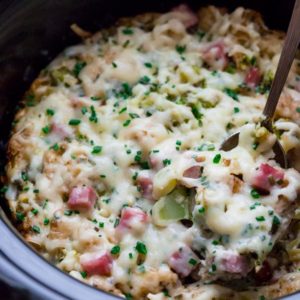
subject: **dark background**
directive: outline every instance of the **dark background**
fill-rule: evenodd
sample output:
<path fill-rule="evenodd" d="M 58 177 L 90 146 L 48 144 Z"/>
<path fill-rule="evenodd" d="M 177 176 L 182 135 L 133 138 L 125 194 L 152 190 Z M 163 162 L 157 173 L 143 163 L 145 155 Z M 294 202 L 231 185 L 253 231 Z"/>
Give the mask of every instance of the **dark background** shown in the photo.
<path fill-rule="evenodd" d="M 18 0 L 12 1 L 0 0 L 0 172 L 2 171 L 5 161 L 5 149 L 16 104 L 37 74 L 44 67 L 62 50 L 69 45 L 79 43 L 80 39 L 70 30 L 70 24 L 76 23 L 86 30 L 94 31 L 112 24 L 121 16 L 128 16 L 143 12 L 152 11 L 163 12 L 182 2 L 188 3 L 194 8 L 208 4 L 227 7 L 231 10 L 240 5 L 258 10 L 263 14 L 267 25 L 273 28 L 285 30 L 287 26 L 294 0 L 259 0 L 237 1 L 233 0 L 221 1 L 214 1 L 198 0 L 194 1 L 148 0 L 139 1 L 125 0 L 121 1 L 109 0 L 60 0 Z M 0 299 L 55 299 L 47 293 L 36 297 L 32 294 L 37 293 L 37 287 L 42 285 L 42 290 L 59 290 L 60 294 L 59 299 L 112 299 L 107 295 L 97 292 L 85 286 L 86 293 L 76 293 L 75 289 L 79 284 L 48 265 L 45 261 L 37 257 L 10 229 L 9 221 L 4 216 L 2 209 L 9 213 L 2 198 L 0 212 Z M 15 274 L 23 274 L 17 280 Z M 84 297 L 84 295 L 97 295 L 94 297 Z M 28 263 L 24 262 L 23 257 L 28 258 Z M 22 289 L 22 285 L 33 293 Z M 25 278 L 31 277 L 25 282 Z M 78 288 L 84 288 L 84 284 Z M 19 261 L 21 253 L 23 256 Z"/>

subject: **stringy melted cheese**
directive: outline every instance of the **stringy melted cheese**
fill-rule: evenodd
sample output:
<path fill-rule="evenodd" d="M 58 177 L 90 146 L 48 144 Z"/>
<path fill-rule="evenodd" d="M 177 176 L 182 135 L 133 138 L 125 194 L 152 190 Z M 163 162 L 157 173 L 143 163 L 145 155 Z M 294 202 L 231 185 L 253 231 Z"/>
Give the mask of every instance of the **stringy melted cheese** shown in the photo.
<path fill-rule="evenodd" d="M 256 265 L 261 263 L 272 249 L 279 235 L 271 233 L 275 214 L 282 224 L 289 222 L 289 217 L 276 212 L 276 205 L 283 194 L 287 202 L 295 201 L 300 184 L 300 175 L 293 169 L 284 170 L 285 186 L 274 185 L 270 194 L 253 199 L 251 181 L 257 168 L 264 162 L 280 169 L 273 159 L 272 145 L 275 139 L 266 135 L 257 148 L 253 147 L 261 129 L 258 125 L 267 94 L 258 90 L 239 91 L 245 80 L 245 75 L 252 59 L 265 78 L 274 73 L 280 52 L 281 38 L 248 18 L 249 11 L 239 8 L 231 14 L 221 15 L 217 9 L 209 7 L 208 11 L 216 18 L 208 29 L 205 19 L 201 20 L 198 29 L 192 33 L 185 28 L 186 12 L 173 12 L 153 17 L 153 29 L 145 30 L 142 22 L 115 28 L 114 32 L 100 33 L 82 44 L 67 49 L 46 68 L 27 100 L 28 107 L 19 114 L 10 145 L 12 161 L 7 165 L 8 187 L 6 194 L 12 210 L 23 224 L 23 231 L 28 241 L 37 247 L 44 256 L 60 268 L 81 280 L 115 293 L 131 295 L 136 299 L 165 299 L 161 291 L 168 288 L 170 294 L 176 294 L 175 286 L 181 286 L 180 277 L 168 266 L 168 260 L 173 253 L 186 245 L 202 254 L 197 281 L 222 277 L 222 267 L 218 268 L 225 251 L 237 254 L 257 253 Z M 155 202 L 173 190 L 176 184 L 194 191 L 194 204 L 192 213 L 193 226 L 187 229 L 179 220 L 163 226 L 157 226 L 151 217 L 151 210 Z M 81 276 L 80 256 L 85 253 L 110 252 L 114 245 L 120 245 L 120 254 L 114 258 L 111 276 Z M 144 226 L 137 224 L 138 233 L 128 231 L 119 242 L 116 233 L 117 224 L 124 206 L 139 207 L 149 215 L 150 222 Z M 95 207 L 89 212 L 75 212 L 68 209 L 66 201 L 73 186 L 92 186 L 98 195 Z M 299 146 L 299 127 L 289 116 L 284 119 L 277 116 L 274 127 L 281 131 L 281 142 L 286 151 Z M 233 70 L 222 68 L 216 59 L 215 65 L 208 65 L 203 55 L 214 41 L 222 41 L 227 56 L 236 64 Z M 149 175 L 153 180 L 154 200 L 145 199 L 136 181 L 139 173 Z M 237 130 L 241 131 L 239 147 L 227 152 L 217 150 L 223 140 Z M 184 178 L 183 172 L 194 165 L 201 166 L 201 178 Z M 143 264 L 138 266 L 137 241 L 142 241 L 148 248 Z M 243 182 L 237 192 L 232 191 L 232 173 L 243 177 Z M 197 299 L 211 299 L 217 292 L 208 287 L 205 293 L 202 286 Z M 300 94 L 294 87 L 288 86 L 284 93 L 299 102 Z M 290 85 L 296 84 L 297 77 L 294 69 L 289 78 Z M 244 65 L 237 66 L 239 56 L 244 56 Z M 212 261 L 218 266 L 213 270 Z"/>

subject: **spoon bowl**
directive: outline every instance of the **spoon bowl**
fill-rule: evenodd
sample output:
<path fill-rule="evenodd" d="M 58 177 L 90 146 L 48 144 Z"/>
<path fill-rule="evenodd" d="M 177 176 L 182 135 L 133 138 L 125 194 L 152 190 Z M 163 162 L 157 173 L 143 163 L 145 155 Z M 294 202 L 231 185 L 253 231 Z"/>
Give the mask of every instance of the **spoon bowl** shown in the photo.
<path fill-rule="evenodd" d="M 278 140 L 276 138 L 276 140 L 272 148 L 273 151 L 275 156 L 274 155 L 274 160 L 283 168 L 288 168 L 288 163 L 286 154 L 282 146 Z M 220 147 L 220 150 L 227 151 L 229 151 L 237 146 L 239 141 L 239 132 L 233 134 L 222 143 Z"/>
<path fill-rule="evenodd" d="M 261 126 L 265 127 L 269 132 L 273 133 L 273 129 L 272 121 L 279 99 L 293 61 L 300 41 L 300 0 L 296 0 L 286 36 L 280 58 L 276 72 L 266 104 L 263 113 L 265 119 L 261 122 Z M 274 160 L 283 168 L 288 168 L 287 155 L 277 138 L 272 148 L 274 155 Z M 229 151 L 237 146 L 239 141 L 239 131 L 225 140 L 221 145 L 220 150 Z"/>

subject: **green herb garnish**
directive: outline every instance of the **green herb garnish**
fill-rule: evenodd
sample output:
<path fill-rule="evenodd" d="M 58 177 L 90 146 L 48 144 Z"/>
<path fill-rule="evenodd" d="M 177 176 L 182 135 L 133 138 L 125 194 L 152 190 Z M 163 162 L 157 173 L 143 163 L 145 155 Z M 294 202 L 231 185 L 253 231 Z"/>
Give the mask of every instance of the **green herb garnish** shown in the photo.
<path fill-rule="evenodd" d="M 136 243 L 136 244 L 135 248 L 138 253 L 145 255 L 147 254 L 147 248 L 145 244 L 139 241 Z"/>

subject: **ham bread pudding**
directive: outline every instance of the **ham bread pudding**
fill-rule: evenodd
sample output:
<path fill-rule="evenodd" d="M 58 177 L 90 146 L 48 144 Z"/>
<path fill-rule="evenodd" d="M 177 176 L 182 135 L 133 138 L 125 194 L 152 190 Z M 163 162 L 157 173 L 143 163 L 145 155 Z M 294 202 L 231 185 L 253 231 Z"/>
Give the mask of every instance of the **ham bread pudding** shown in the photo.
<path fill-rule="evenodd" d="M 284 36 L 281 32 L 268 30 L 257 12 L 241 8 L 229 13 L 211 6 L 194 13 L 184 4 L 165 14 L 148 14 L 122 20 L 115 26 L 85 38 L 83 43 L 66 49 L 41 73 L 25 96 L 15 119 L 13 132 L 9 143 L 6 182 L 3 188 L 17 226 L 27 242 L 54 265 L 74 277 L 93 286 L 129 299 L 161 300 L 166 299 L 271 299 L 297 290 L 300 286 L 299 266 L 300 252 L 298 193 L 300 186 L 299 164 L 300 134 L 300 61 L 296 59 L 281 97 L 274 123 L 274 135 L 261 127 L 262 113 L 278 61 Z M 291 160 L 291 168 L 283 169 L 275 162 L 272 147 L 277 136 Z M 239 146 L 229 152 L 219 151 L 220 144 L 235 131 L 241 131 Z M 73 25 L 74 30 L 85 37 L 90 34 Z"/>

